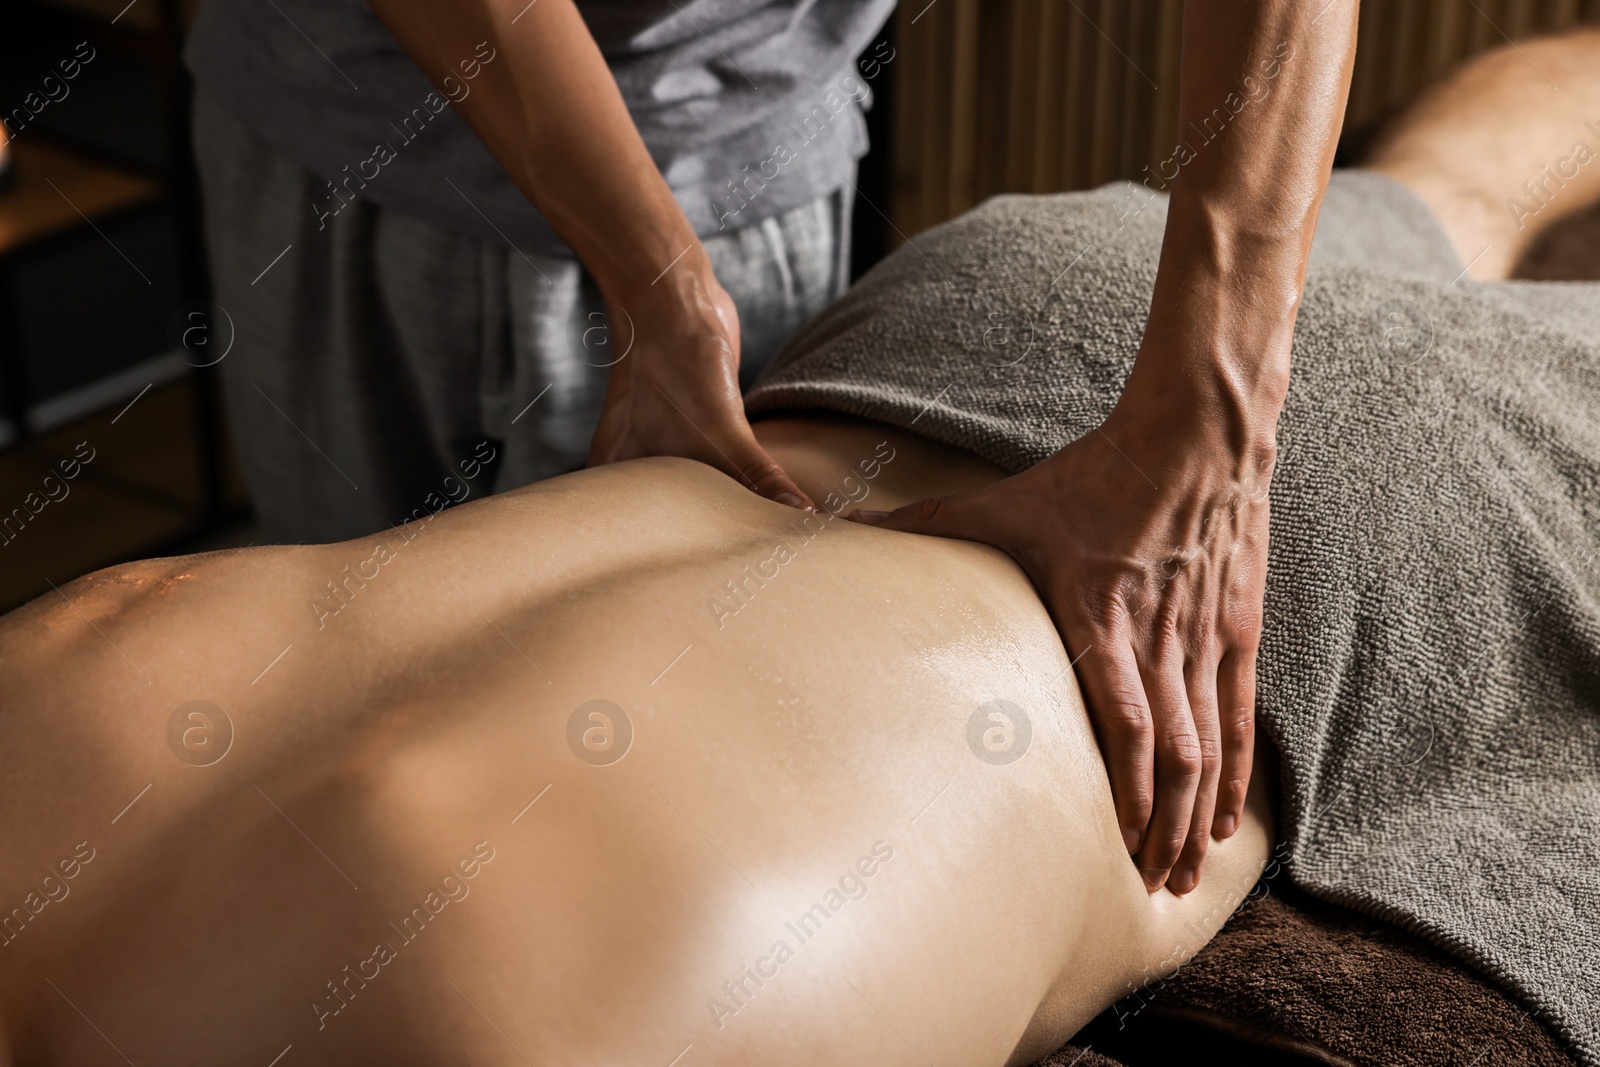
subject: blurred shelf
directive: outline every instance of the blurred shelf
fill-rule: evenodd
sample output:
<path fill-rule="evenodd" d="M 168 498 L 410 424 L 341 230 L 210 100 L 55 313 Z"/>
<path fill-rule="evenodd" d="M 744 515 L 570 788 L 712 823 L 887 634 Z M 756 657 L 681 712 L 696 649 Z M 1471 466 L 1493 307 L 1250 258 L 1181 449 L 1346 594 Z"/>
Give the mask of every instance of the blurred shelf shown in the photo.
<path fill-rule="evenodd" d="M 30 138 L 13 142 L 15 183 L 0 196 L 0 256 L 5 256 L 36 241 L 139 207 L 155 203 L 165 194 L 161 183 L 138 172 L 102 163 L 80 153 Z"/>
<path fill-rule="evenodd" d="M 90 570 L 162 553 L 220 546 L 240 529 L 246 501 L 222 435 L 219 391 L 213 373 L 192 371 L 170 348 L 173 311 L 207 295 L 199 227 L 199 200 L 187 129 L 189 86 L 180 58 L 183 32 L 198 10 L 198 0 L 26 0 L 6 5 L 6 33 L 0 35 L 0 98 L 25 99 L 85 40 L 96 49 L 92 67 L 65 92 L 18 118 L 13 182 L 0 194 L 0 612 Z M 71 459 L 80 441 L 96 455 L 66 481 L 60 463 Z"/>
<path fill-rule="evenodd" d="M 184 377 L 194 365 L 186 360 L 187 353 L 176 351 L 163 354 L 99 378 L 88 384 L 37 403 L 27 412 L 27 428 L 34 433 L 46 432 L 119 404 L 133 401 L 147 389 L 158 387 Z"/>
<path fill-rule="evenodd" d="M 28 439 L 0 455 L 0 520 L 11 519 L 10 525 L 0 529 L 0 611 L 5 611 L 89 571 L 129 560 L 202 547 L 223 547 L 244 512 L 245 491 L 230 462 L 225 466 L 224 519 L 231 524 L 220 530 L 202 518 L 205 503 L 203 474 L 195 445 L 196 380 L 192 377 L 157 386 L 121 412 L 112 409 Z M 58 464 L 74 455 L 80 441 L 94 450 L 93 460 L 80 466 L 76 479 L 63 480 Z M 51 492 L 60 498 L 39 504 Z M 198 536 L 213 539 L 197 546 Z"/>

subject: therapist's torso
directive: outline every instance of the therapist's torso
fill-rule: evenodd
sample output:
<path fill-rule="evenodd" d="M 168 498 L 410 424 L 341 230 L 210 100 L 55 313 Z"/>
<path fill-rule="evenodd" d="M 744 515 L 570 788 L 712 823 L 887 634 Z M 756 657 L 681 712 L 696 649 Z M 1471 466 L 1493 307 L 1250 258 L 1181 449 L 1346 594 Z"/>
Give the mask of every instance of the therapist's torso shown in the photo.
<path fill-rule="evenodd" d="M 694 227 L 703 234 L 741 227 L 804 204 L 844 184 L 867 145 L 862 110 L 870 99 L 869 82 L 893 56 L 888 49 L 856 62 L 886 20 L 895 0 L 576 0 L 611 68 L 641 134 Z M 361 196 L 453 231 L 493 238 L 500 233 L 526 250 L 560 254 L 562 246 L 504 171 L 448 104 L 474 88 L 465 76 L 443 93 L 426 79 L 362 0 L 207 0 L 191 35 L 185 56 L 201 90 L 235 113 L 266 143 L 326 180 L 342 182 L 354 173 L 377 176 L 358 183 Z M 502 62 L 508 58 L 487 48 L 467 61 Z"/>

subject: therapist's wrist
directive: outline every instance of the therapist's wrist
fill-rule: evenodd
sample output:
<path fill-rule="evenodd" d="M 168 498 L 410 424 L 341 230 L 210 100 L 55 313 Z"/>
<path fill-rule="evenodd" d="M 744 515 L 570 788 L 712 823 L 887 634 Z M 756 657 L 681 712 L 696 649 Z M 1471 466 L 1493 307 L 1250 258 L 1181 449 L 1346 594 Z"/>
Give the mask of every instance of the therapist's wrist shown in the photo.
<path fill-rule="evenodd" d="M 607 302 L 642 308 L 663 308 L 673 304 L 687 304 L 706 287 L 706 280 L 712 277 L 708 255 L 698 237 L 686 224 L 666 232 L 658 231 L 645 238 L 612 237 L 605 257 L 579 255 Z"/>
<path fill-rule="evenodd" d="M 1164 261 L 1139 353 L 1119 407 L 1131 407 L 1170 421 L 1175 431 L 1195 439 L 1211 435 L 1237 455 L 1271 453 L 1290 378 L 1290 354 L 1301 283 L 1297 258 L 1275 251 L 1261 260 L 1220 270 L 1217 262 L 1204 254 Z"/>
<path fill-rule="evenodd" d="M 709 274 L 709 262 L 702 243 L 668 186 L 651 164 L 649 172 L 635 175 L 621 188 L 583 187 L 565 189 L 561 197 L 545 197 L 553 202 L 534 201 L 556 232 L 575 253 L 608 301 L 642 306 L 660 301 L 664 287 L 688 274 Z"/>
<path fill-rule="evenodd" d="M 697 241 L 678 259 L 658 268 L 653 278 L 634 279 L 622 286 L 600 286 L 611 314 L 613 335 L 625 345 L 631 340 L 625 331 L 631 329 L 641 345 L 677 363 L 710 358 L 726 359 L 737 353 L 737 320 L 734 305 L 715 277 L 703 247 Z"/>
<path fill-rule="evenodd" d="M 1129 428 L 1139 435 L 1157 435 L 1188 453 L 1207 457 L 1216 467 L 1234 467 L 1243 478 L 1273 466 L 1278 422 L 1287 392 L 1289 364 L 1287 339 L 1243 342 L 1231 333 L 1209 330 L 1202 322 L 1192 321 L 1184 331 L 1161 329 L 1152 321 L 1131 376 L 1108 422 Z"/>
<path fill-rule="evenodd" d="M 1262 409 L 1241 417 L 1226 404 L 1217 402 L 1216 393 L 1165 390 L 1153 395 L 1130 388 L 1126 390 L 1100 429 L 1127 454 L 1132 462 L 1157 484 L 1164 484 L 1163 473 L 1178 468 L 1208 472 L 1213 481 L 1239 487 L 1266 485 L 1275 466 L 1277 411 Z"/>

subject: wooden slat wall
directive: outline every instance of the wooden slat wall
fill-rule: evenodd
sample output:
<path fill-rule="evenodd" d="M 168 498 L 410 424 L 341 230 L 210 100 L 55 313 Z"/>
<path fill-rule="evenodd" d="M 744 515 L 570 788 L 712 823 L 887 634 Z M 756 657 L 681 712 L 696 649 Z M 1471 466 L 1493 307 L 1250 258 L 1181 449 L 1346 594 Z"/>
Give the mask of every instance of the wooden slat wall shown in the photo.
<path fill-rule="evenodd" d="M 900 234 L 914 234 L 1001 192 L 1050 192 L 1092 187 L 1117 178 L 1137 178 L 1144 167 L 1168 157 L 1176 140 L 1182 0 L 938 0 L 917 14 L 924 0 L 911 0 L 899 15 L 891 153 L 894 183 L 890 213 Z M 1375 120 L 1461 58 L 1513 39 L 1600 20 L 1600 0 L 1363 0 L 1357 56 L 1346 123 L 1348 129 Z"/>

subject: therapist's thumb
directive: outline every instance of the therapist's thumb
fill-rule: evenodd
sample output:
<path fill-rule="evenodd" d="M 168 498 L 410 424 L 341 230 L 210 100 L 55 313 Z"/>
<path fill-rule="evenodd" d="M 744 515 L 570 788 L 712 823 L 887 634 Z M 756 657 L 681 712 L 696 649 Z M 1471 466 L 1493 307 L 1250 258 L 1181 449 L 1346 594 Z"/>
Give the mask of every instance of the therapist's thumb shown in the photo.
<path fill-rule="evenodd" d="M 972 493 L 961 493 L 949 496 L 925 498 L 892 511 L 855 510 L 846 517 L 852 521 L 887 529 L 936 536 L 981 541 L 986 540 L 981 530 L 981 513 Z"/>
<path fill-rule="evenodd" d="M 731 446 L 728 457 L 734 469 L 727 472 L 736 476 L 759 495 L 790 507 L 814 510 L 816 505 L 772 457 L 757 442 L 752 433 L 747 438 Z"/>

